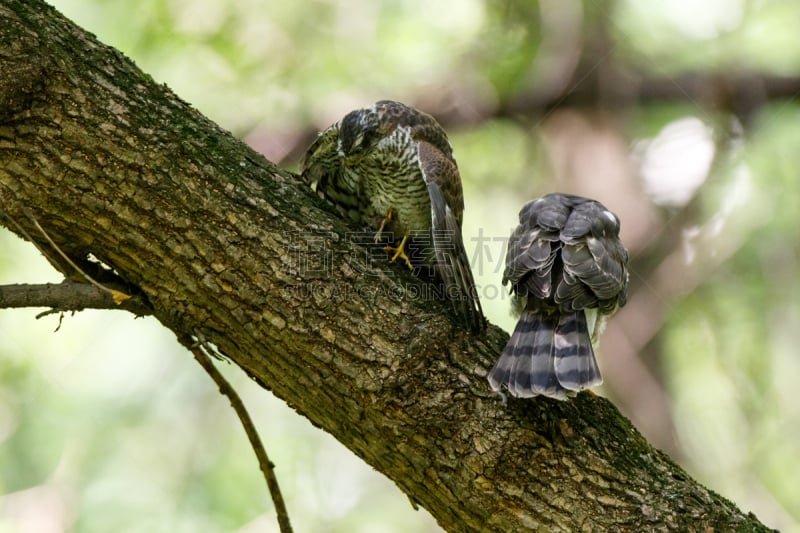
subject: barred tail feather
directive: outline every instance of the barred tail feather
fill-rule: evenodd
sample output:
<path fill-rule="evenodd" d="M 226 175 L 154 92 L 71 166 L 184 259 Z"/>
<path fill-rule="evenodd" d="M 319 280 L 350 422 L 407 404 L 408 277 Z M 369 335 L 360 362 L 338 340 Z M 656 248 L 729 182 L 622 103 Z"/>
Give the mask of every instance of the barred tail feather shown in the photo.
<path fill-rule="evenodd" d="M 555 361 L 554 338 L 557 321 L 553 319 L 543 318 L 531 311 L 525 310 L 521 315 L 508 343 L 488 377 L 492 389 L 499 392 L 503 385 L 511 395 L 518 397 L 528 397 L 543 395 L 559 399 L 566 399 L 565 391 L 559 384 L 555 369 Z"/>
<path fill-rule="evenodd" d="M 542 395 L 561 400 L 565 400 L 576 392 L 598 384 L 602 382 L 589 338 L 585 317 L 582 311 L 558 317 L 542 317 L 527 309 L 521 315 L 508 343 L 488 376 L 491 388 L 499 392 L 504 385 L 511 395 L 524 398 Z"/>
<path fill-rule="evenodd" d="M 563 388 L 572 391 L 580 391 L 601 384 L 603 380 L 595 358 L 585 314 L 582 310 L 560 316 L 555 331 L 554 339 L 555 355 L 555 372 L 559 382 Z"/>

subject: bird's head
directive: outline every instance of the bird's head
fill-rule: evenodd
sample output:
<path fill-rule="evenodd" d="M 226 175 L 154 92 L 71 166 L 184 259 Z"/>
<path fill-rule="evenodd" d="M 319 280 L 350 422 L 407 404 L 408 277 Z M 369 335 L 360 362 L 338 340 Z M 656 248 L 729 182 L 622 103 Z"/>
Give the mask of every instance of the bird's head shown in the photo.
<path fill-rule="evenodd" d="M 341 120 L 337 146 L 337 151 L 343 159 L 346 166 L 351 166 L 356 163 L 383 138 L 391 131 L 393 124 L 383 120 L 382 109 L 377 106 L 351 111 Z"/>

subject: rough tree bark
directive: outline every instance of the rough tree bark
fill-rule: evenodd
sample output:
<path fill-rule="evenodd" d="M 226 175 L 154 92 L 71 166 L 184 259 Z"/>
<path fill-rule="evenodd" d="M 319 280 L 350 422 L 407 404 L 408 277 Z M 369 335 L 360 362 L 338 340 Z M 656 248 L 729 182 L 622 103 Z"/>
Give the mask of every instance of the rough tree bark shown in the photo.
<path fill-rule="evenodd" d="M 115 280 L 147 305 L 157 319 L 187 345 L 199 333 L 264 386 L 398 484 L 411 499 L 428 509 L 447 531 L 766 531 L 756 519 L 691 479 L 665 455 L 652 448 L 608 400 L 584 394 L 566 404 L 544 399 L 502 402 L 488 390 L 485 375 L 508 336 L 494 326 L 480 339 L 453 328 L 446 305 L 419 296 L 425 287 L 410 274 L 372 259 L 347 233 L 353 231 L 292 175 L 265 160 L 138 70 L 126 57 L 96 40 L 39 0 L 0 0 L 0 207 L 3 225 L 38 242 L 54 265 L 74 281 L 84 280 L 53 251 L 34 224 L 35 219 L 62 250 L 96 277 Z M 112 272 L 87 259 L 90 253 Z"/>

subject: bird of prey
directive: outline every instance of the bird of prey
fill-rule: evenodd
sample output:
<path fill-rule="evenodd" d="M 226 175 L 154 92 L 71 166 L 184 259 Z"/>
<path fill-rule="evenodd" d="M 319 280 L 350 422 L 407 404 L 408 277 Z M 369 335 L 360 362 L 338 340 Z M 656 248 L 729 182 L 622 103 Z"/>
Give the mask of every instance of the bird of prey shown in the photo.
<path fill-rule="evenodd" d="M 467 328 L 477 332 L 485 328 L 485 321 L 462 238 L 461 229 L 464 204 L 461 180 L 451 146 L 443 129 L 432 116 L 397 102 L 384 100 L 365 108 L 352 111 L 321 133 L 308 150 L 302 165 L 302 177 L 310 184 L 316 184 L 317 192 L 337 206 L 345 216 L 376 231 L 375 243 L 388 238 L 393 261 L 400 259 L 411 268 L 423 267 L 436 273 L 443 283 L 444 294 L 451 301 L 460 320 Z"/>
<path fill-rule="evenodd" d="M 517 325 L 501 355 L 488 376 L 491 388 L 498 392 L 504 386 L 511 395 L 518 397 L 546 396 L 563 400 L 583 390 L 603 382 L 594 354 L 593 347 L 609 316 L 626 303 L 628 276 L 627 267 L 628 253 L 619 238 L 620 222 L 616 215 L 594 200 L 572 195 L 555 193 L 529 202 L 520 210 L 518 227 L 514 230 L 509 240 L 503 284 L 510 283 L 516 309 L 521 312 Z"/>

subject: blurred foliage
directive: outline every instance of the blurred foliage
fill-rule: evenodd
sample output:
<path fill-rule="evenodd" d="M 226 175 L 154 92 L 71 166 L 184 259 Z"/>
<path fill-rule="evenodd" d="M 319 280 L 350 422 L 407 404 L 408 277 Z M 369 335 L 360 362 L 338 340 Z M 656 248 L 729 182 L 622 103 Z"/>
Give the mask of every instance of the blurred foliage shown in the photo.
<path fill-rule="evenodd" d="M 668 373 L 675 392 L 675 417 L 688 456 L 693 458 L 692 467 L 711 483 L 716 478 L 726 494 L 737 501 L 768 501 L 772 498 L 795 518 L 786 520 L 783 530 L 796 530 L 800 509 L 800 490 L 791 479 L 800 474 L 798 462 L 798 407 L 791 394 L 800 372 L 800 275 L 800 198 L 796 172 L 800 165 L 800 131 L 795 125 L 800 117 L 799 106 L 780 103 L 766 108 L 749 137 L 744 156 L 751 180 L 726 226 L 734 234 L 744 226 L 751 227 L 742 246 L 697 289 L 676 305 L 663 336 Z M 720 204 L 730 200 L 730 194 L 709 190 L 708 217 L 725 210 Z"/>
<path fill-rule="evenodd" d="M 644 68 L 672 73 L 688 70 L 713 69 L 717 71 L 744 71 L 749 69 L 795 75 L 800 64 L 800 50 L 797 46 L 796 36 L 787 30 L 787 21 L 797 19 L 800 8 L 795 2 L 782 0 L 755 1 L 751 0 L 707 0 L 701 5 L 691 0 L 673 0 L 655 3 L 644 0 L 628 0 L 617 4 L 613 15 L 615 23 L 613 27 L 625 56 Z"/>
<path fill-rule="evenodd" d="M 781 531 L 800 531 L 800 407 L 793 395 L 800 372 L 800 140 L 800 106 L 795 98 L 771 96 L 768 76 L 800 77 L 800 37 L 791 21 L 800 20 L 800 3 L 784 0 L 645 1 L 515 0 L 309 0 L 289 3 L 260 0 L 56 0 L 56 8 L 132 58 L 147 73 L 275 161 L 292 166 L 313 134 L 351 109 L 384 97 L 402 100 L 434 114 L 447 126 L 464 178 L 466 206 L 464 232 L 486 310 L 493 322 L 513 329 L 506 292 L 499 284 L 505 240 L 524 201 L 554 189 L 595 196 L 620 214 L 632 261 L 631 300 L 604 337 L 600 357 L 607 384 L 604 390 L 653 442 L 668 449 L 692 475 Z M 278 531 L 251 449 L 232 412 L 188 354 L 155 321 L 97 312 L 64 317 L 59 331 L 56 315 L 34 321 L 35 311 L 1 311 L 0 322 L 0 532 L 67 531 Z M 439 531 L 425 511 L 415 512 L 397 489 L 333 440 L 231 368 L 226 368 L 262 429 L 297 531 L 359 532 Z M 0 240 L 0 275 L 5 283 L 58 281 L 32 247 L 5 233 Z M 752 114 L 739 116 L 729 105 L 734 94 Z M 635 347 L 632 359 L 623 359 L 618 338 Z M 655 86 L 664 92 L 639 96 L 637 88 Z M 743 92 L 736 85 L 739 76 L 749 80 Z"/>

